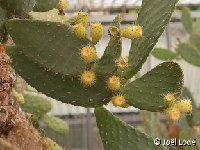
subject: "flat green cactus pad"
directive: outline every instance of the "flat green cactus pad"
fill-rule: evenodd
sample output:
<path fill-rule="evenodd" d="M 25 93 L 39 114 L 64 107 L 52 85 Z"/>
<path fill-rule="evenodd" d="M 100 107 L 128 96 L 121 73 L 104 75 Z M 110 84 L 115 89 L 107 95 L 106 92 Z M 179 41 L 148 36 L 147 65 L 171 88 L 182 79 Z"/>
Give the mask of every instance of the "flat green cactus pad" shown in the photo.
<path fill-rule="evenodd" d="M 34 94 L 30 92 L 27 92 L 23 94 L 25 101 L 25 103 L 21 105 L 22 109 L 26 112 L 30 113 L 37 116 L 37 117 L 41 117 L 43 115 L 47 113 L 51 110 L 51 105 L 50 101 L 48 101 L 45 97 L 38 94 Z"/>
<path fill-rule="evenodd" d="M 121 90 L 122 95 L 124 95 L 128 103 L 129 104 L 140 109 L 144 109 L 150 111 L 155 111 L 155 112 L 164 110 L 166 107 L 163 96 L 169 92 L 175 94 L 176 98 L 180 96 L 182 92 L 183 82 L 183 75 L 182 71 L 180 67 L 177 63 L 171 62 L 164 62 L 153 69 L 143 76 L 130 83 L 123 88 Z"/>
<path fill-rule="evenodd" d="M 92 107 L 94 107 L 108 103 L 110 100 L 111 92 L 106 88 L 106 81 L 104 77 L 98 76 L 96 81 L 94 85 L 90 87 L 86 87 L 80 83 L 78 75 L 77 77 L 67 76 L 63 76 L 58 73 L 57 74 L 47 69 L 36 63 L 27 57 L 22 53 L 19 52 L 20 49 L 16 47 L 7 47 L 7 52 L 12 59 L 13 61 L 13 66 L 17 73 L 27 81 L 27 83 L 34 87 L 40 92 L 42 92 L 48 96 L 49 96 L 65 103 L 68 103 L 79 106 Z"/>
<path fill-rule="evenodd" d="M 154 0 L 153 2 L 149 0 L 143 0 L 142 8 L 141 9 L 136 24 L 137 24 L 143 27 L 143 37 L 140 39 L 136 39 L 132 40 L 132 43 L 131 48 L 129 54 L 129 66 L 127 70 L 125 72 L 125 77 L 127 78 L 131 78 L 140 69 L 147 58 L 150 52 L 153 48 L 157 42 L 159 37 L 160 37 L 164 30 L 171 17 L 172 14 L 175 8 L 175 6 L 178 1 L 179 0 L 169 0 L 165 1 L 161 0 Z"/>
<path fill-rule="evenodd" d="M 145 134 L 121 121 L 117 118 L 115 117 L 108 111 L 102 107 L 95 109 L 96 120 L 104 147 L 104 150 L 166 150 L 166 148 L 162 146 L 156 146 L 154 143 L 153 139 Z"/>
<path fill-rule="evenodd" d="M 152 55 L 158 59 L 163 60 L 171 60 L 175 59 L 178 55 L 177 53 L 171 51 L 171 50 L 160 48 L 154 48 L 152 52 Z"/>
<path fill-rule="evenodd" d="M 99 73 L 104 74 L 109 74 L 114 72 L 116 68 L 116 64 L 115 62 L 121 55 L 122 48 L 122 44 L 120 34 L 120 29 L 121 17 L 119 14 L 115 19 L 112 25 L 114 28 L 115 26 L 117 30 L 118 29 L 117 35 L 115 36 L 111 36 L 110 34 L 110 40 L 102 57 L 97 63 L 97 67 L 96 69 Z"/>
<path fill-rule="evenodd" d="M 36 0 L 36 5 L 35 5 L 33 10 L 37 12 L 44 12 L 54 9 L 52 8 L 57 8 L 60 0 Z"/>
<path fill-rule="evenodd" d="M 25 16 L 31 11 L 32 11 L 35 4 L 35 0 L 0 0 L 0 3 L 1 7 L 8 11 L 9 14 L 17 16 Z"/>
<path fill-rule="evenodd" d="M 182 43 L 180 44 L 179 45 L 178 50 L 180 53 L 180 54 L 184 60 L 196 66 L 200 66 L 200 50 L 199 50 L 192 46 L 187 44 Z"/>
<path fill-rule="evenodd" d="M 60 23 L 56 22 L 41 21 L 37 20 L 15 20 L 17 19 L 8 21 L 6 26 L 9 33 L 13 39 L 16 45 L 18 46 L 19 50 L 36 62 L 40 64 L 48 69 L 52 70 L 53 72 L 60 73 L 64 75 L 78 75 L 86 68 L 86 64 L 81 60 L 80 53 L 81 48 L 85 45 L 90 43 L 88 40 L 83 41 L 77 38 L 74 33 L 70 25 Z"/>

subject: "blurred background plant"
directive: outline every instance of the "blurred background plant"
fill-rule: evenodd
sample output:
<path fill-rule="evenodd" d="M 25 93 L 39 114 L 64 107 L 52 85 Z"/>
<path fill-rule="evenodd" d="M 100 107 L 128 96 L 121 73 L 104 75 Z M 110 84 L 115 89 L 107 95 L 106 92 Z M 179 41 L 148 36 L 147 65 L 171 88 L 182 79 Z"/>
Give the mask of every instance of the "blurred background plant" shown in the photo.
<path fill-rule="evenodd" d="M 175 51 L 173 52 L 172 50 L 160 48 L 154 48 L 154 50 L 152 52 L 153 56 L 161 60 L 167 61 L 177 59 L 177 60 L 182 59 L 193 65 L 200 67 L 200 25 L 200 19 L 198 19 L 194 20 L 191 15 L 190 11 L 188 8 L 184 8 L 183 7 L 181 20 L 185 29 L 189 35 L 189 37 L 188 41 L 184 42 L 181 41 L 179 37 L 177 37 L 179 42 L 180 43 L 176 46 L 175 47 Z"/>
<path fill-rule="evenodd" d="M 17 80 L 16 81 L 15 86 L 13 89 L 12 95 L 15 101 L 17 101 L 20 105 L 23 111 L 27 113 L 27 116 L 34 126 L 35 127 L 39 130 L 41 130 L 42 129 L 40 125 L 41 123 L 45 123 L 46 126 L 51 129 L 56 133 L 58 134 L 65 135 L 69 132 L 69 127 L 66 121 L 64 121 L 61 119 L 60 118 L 49 115 L 48 116 L 48 112 L 50 112 L 52 108 L 51 99 L 45 95 L 41 93 L 40 93 L 35 89 L 27 84 L 20 76 L 17 76 Z"/>

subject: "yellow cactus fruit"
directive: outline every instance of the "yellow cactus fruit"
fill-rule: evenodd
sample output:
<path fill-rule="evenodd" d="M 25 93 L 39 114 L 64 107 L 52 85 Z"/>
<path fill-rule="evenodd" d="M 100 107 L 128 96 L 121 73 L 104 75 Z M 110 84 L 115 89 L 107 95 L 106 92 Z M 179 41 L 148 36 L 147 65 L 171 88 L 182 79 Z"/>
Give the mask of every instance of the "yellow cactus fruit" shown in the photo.
<path fill-rule="evenodd" d="M 175 105 L 179 110 L 181 113 L 188 113 L 192 111 L 192 107 L 191 100 L 187 99 L 183 99 L 183 100 L 177 102 Z"/>
<path fill-rule="evenodd" d="M 127 67 L 128 67 L 128 57 L 123 57 L 125 58 L 121 57 L 120 58 L 116 60 L 117 67 L 121 68 L 119 69 L 123 69 Z"/>
<path fill-rule="evenodd" d="M 165 102 L 167 105 L 169 107 L 173 105 L 175 103 L 176 99 L 174 95 L 175 94 L 169 93 L 165 94 L 164 97 Z"/>
<path fill-rule="evenodd" d="M 84 61 L 90 63 L 95 61 L 97 56 L 96 57 L 96 52 L 95 48 L 90 46 L 91 45 L 88 45 L 84 47 L 81 49 L 81 57 L 83 60 Z"/>
<path fill-rule="evenodd" d="M 86 28 L 82 25 L 84 24 L 78 23 L 80 24 L 77 24 L 73 26 L 74 32 L 77 37 L 81 39 L 86 39 L 87 37 Z"/>
<path fill-rule="evenodd" d="M 103 33 L 103 25 L 102 27 L 101 23 L 91 23 L 90 28 L 90 35 L 92 38 L 92 40 L 93 44 L 97 44 L 102 37 Z"/>
<path fill-rule="evenodd" d="M 178 108 L 174 107 L 171 107 L 167 109 L 166 112 L 166 117 L 171 121 L 178 121 L 180 119 L 181 113 Z"/>
<path fill-rule="evenodd" d="M 126 105 L 126 101 L 124 97 L 125 96 L 119 95 L 115 95 L 117 96 L 113 96 L 111 100 L 113 105 L 116 106 L 122 107 Z"/>
<path fill-rule="evenodd" d="M 83 84 L 87 86 L 92 86 L 90 85 L 94 84 L 95 80 L 96 80 L 96 76 L 94 72 L 92 71 L 87 70 L 83 72 L 80 79 Z"/>
<path fill-rule="evenodd" d="M 22 94 L 17 92 L 15 89 L 12 89 L 12 94 L 14 98 L 17 102 L 21 104 L 25 103 L 25 102 L 24 98 Z"/>
<path fill-rule="evenodd" d="M 137 38 L 141 38 L 143 34 L 143 31 L 141 26 L 137 25 L 132 25 L 134 26 L 129 26 L 121 30 L 121 36 L 129 39 Z"/>
<path fill-rule="evenodd" d="M 60 0 L 58 5 L 59 15 L 65 15 L 65 9 L 67 8 L 68 4 L 66 0 Z"/>
<path fill-rule="evenodd" d="M 109 89 L 113 90 L 114 91 L 119 90 L 119 89 L 121 85 L 120 78 L 116 76 L 113 76 L 109 78 L 108 81 L 108 85 Z"/>
<path fill-rule="evenodd" d="M 88 13 L 83 12 L 79 12 L 76 18 L 78 23 L 82 23 L 85 27 L 86 26 L 88 21 Z"/>

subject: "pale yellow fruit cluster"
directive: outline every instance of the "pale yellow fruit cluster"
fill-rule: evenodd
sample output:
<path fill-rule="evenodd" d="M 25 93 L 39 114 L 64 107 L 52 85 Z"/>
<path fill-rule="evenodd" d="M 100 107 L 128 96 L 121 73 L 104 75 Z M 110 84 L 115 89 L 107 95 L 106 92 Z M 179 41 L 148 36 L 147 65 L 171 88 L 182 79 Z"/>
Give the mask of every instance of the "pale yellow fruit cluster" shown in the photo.
<path fill-rule="evenodd" d="M 76 23 L 73 27 L 75 35 L 79 38 L 82 39 L 86 39 L 87 37 L 86 27 L 88 20 L 88 14 L 84 12 L 79 12 L 77 16 L 76 17 Z"/>
<path fill-rule="evenodd" d="M 191 100 L 189 99 L 184 99 L 177 101 L 175 95 L 172 93 L 168 93 L 164 95 L 164 99 L 167 106 L 168 107 L 165 112 L 166 113 L 166 117 L 171 121 L 178 121 L 180 118 L 182 113 L 190 113 L 192 111 L 192 107 Z"/>

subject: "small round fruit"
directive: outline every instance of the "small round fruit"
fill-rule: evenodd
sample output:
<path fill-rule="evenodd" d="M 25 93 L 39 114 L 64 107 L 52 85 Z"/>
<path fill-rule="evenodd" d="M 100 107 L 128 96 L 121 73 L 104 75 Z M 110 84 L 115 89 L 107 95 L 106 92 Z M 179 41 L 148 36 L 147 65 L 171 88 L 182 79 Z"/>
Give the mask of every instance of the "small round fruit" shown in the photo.
<path fill-rule="evenodd" d="M 113 105 L 115 106 L 124 107 L 122 106 L 126 105 L 126 101 L 124 97 L 125 96 L 119 95 L 115 95 L 117 96 L 113 96 L 111 100 Z"/>
<path fill-rule="evenodd" d="M 87 37 L 86 28 L 82 25 L 84 24 L 78 23 L 80 24 L 77 24 L 73 26 L 74 32 L 77 37 L 81 39 L 86 39 Z"/>
<path fill-rule="evenodd" d="M 103 25 L 102 27 L 101 23 L 91 23 L 90 28 L 90 36 L 91 34 L 93 44 L 97 44 L 100 40 L 102 38 L 103 32 Z"/>
<path fill-rule="evenodd" d="M 114 91 L 119 90 L 119 89 L 121 85 L 120 78 L 116 76 L 113 76 L 109 78 L 108 81 L 108 85 L 109 89 Z"/>
<path fill-rule="evenodd" d="M 94 72 L 92 71 L 87 70 L 83 72 L 80 79 L 82 81 L 80 82 L 87 86 L 90 86 L 94 84 L 96 79 L 96 76 Z"/>
<path fill-rule="evenodd" d="M 166 112 L 166 117 L 171 121 L 178 121 L 180 118 L 181 114 L 178 108 L 175 107 L 171 107 L 167 109 Z"/>
<path fill-rule="evenodd" d="M 88 63 L 94 62 L 95 61 L 97 56 L 96 57 L 96 52 L 95 48 L 90 46 L 91 45 L 88 45 L 84 47 L 81 49 L 81 57 L 83 60 L 84 61 Z"/>
<path fill-rule="evenodd" d="M 164 97 L 165 102 L 167 105 L 169 107 L 173 105 L 175 103 L 176 99 L 174 95 L 175 94 L 169 93 L 165 94 Z"/>
<path fill-rule="evenodd" d="M 191 100 L 187 99 L 183 99 L 183 100 L 177 102 L 175 105 L 179 110 L 180 112 L 184 113 L 188 113 L 192 111 L 192 107 Z"/>
<path fill-rule="evenodd" d="M 85 27 L 86 26 L 88 21 L 88 13 L 83 12 L 79 12 L 76 18 L 78 23 L 82 23 Z"/>

